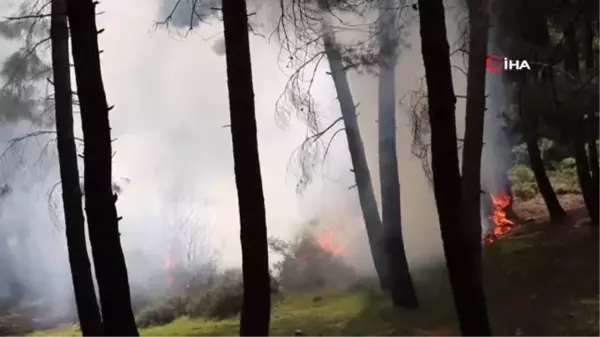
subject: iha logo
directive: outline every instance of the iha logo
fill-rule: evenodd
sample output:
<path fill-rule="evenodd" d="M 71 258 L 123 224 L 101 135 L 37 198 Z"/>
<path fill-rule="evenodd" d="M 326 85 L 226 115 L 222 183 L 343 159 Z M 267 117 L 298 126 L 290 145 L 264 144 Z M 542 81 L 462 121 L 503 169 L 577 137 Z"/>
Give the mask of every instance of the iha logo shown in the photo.
<path fill-rule="evenodd" d="M 488 71 L 493 72 L 498 72 L 503 69 L 504 70 L 531 70 L 529 63 L 525 60 L 512 60 L 504 57 L 504 58 L 496 56 L 491 55 L 486 58 L 486 67 Z"/>

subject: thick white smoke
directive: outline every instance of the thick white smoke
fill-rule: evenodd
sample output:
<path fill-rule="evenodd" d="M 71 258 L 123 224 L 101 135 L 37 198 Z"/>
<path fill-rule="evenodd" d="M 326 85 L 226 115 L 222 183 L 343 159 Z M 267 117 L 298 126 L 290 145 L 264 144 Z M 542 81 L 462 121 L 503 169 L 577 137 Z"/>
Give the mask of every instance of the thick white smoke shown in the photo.
<path fill-rule="evenodd" d="M 197 258 L 200 263 L 218 257 L 221 268 L 240 266 L 239 222 L 230 142 L 229 121 L 221 23 L 210 9 L 216 2 L 205 3 L 207 11 L 190 16 L 189 6 L 174 14 L 172 28 L 191 25 L 197 28 L 186 36 L 161 28 L 153 28 L 156 22 L 165 19 L 175 1 L 150 0 L 104 0 L 99 7 L 104 13 L 98 17 L 98 26 L 106 30 L 100 37 L 104 81 L 109 102 L 115 106 L 111 113 L 112 134 L 115 139 L 114 178 L 122 188 L 118 203 L 122 236 L 132 287 L 165 286 L 164 277 L 157 281 L 152 278 L 164 268 L 175 226 L 191 212 L 194 216 L 193 227 L 199 229 L 201 235 Z M 291 239 L 304 223 L 316 219 L 325 227 L 333 229 L 346 243 L 348 260 L 365 272 L 373 271 L 355 188 L 348 190 L 354 183 L 345 138 L 338 136 L 334 141 L 324 166 L 302 197 L 296 194 L 296 178 L 288 171 L 289 157 L 306 136 L 306 126 L 294 119 L 284 131 L 274 121 L 275 104 L 286 84 L 287 76 L 278 66 L 280 46 L 268 37 L 275 23 L 261 20 L 278 14 L 277 8 L 258 1 L 250 1 L 251 10 L 256 10 L 257 30 L 267 36 L 251 35 L 255 95 L 261 165 L 265 194 L 269 235 Z M 44 294 L 56 308 L 65 307 L 72 288 L 62 230 L 56 226 L 49 214 L 47 193 L 58 180 L 56 163 L 50 159 L 41 169 L 25 168 L 36 161 L 43 145 L 27 146 L 22 158 L 24 166 L 16 166 L 20 159 L 3 164 L 1 182 L 10 184 L 14 192 L 1 204 L 0 225 L 26 238 L 14 252 L 24 252 L 14 259 L 21 280 L 36 293 Z M 410 152 L 411 134 L 406 104 L 397 105 L 399 174 L 401 178 L 402 209 L 407 251 L 412 267 L 441 259 L 441 243 L 433 194 L 422 171 L 421 162 Z M 359 113 L 359 121 L 376 193 L 379 198 L 377 159 L 377 81 L 372 74 L 351 74 L 351 85 Z M 423 71 L 416 20 L 409 20 L 406 29 L 405 44 L 401 49 L 396 75 L 397 97 L 401 98 L 418 87 Z M 340 116 L 336 95 L 326 66 L 317 70 L 313 93 L 325 125 Z M 447 22 L 451 44 L 459 39 L 460 33 L 456 18 L 460 16 L 457 5 L 449 4 Z M 28 131 L 28 126 L 6 125 L 2 130 L 1 145 L 6 146 L 13 137 Z M 464 94 L 466 79 L 459 70 L 454 75 L 456 94 Z M 457 114 L 459 132 L 463 133 L 464 103 L 459 99 Z M 6 56 L 14 47 L 1 45 L 0 56 Z M 8 291 L 10 284 L 0 282 L 0 296 Z M 458 53 L 452 58 L 455 64 L 463 66 L 463 58 Z M 483 164 L 489 170 L 491 159 Z M 58 193 L 53 202 L 61 201 Z"/>

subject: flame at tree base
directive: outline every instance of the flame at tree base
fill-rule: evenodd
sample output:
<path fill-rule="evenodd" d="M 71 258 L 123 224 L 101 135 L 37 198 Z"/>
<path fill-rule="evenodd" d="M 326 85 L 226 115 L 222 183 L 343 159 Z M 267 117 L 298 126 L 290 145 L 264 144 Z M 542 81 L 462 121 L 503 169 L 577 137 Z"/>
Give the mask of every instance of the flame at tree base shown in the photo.
<path fill-rule="evenodd" d="M 511 231 L 514 227 L 515 223 L 507 218 L 506 208 L 511 204 L 511 198 L 507 191 L 503 189 L 499 194 L 495 195 L 492 194 L 491 197 L 493 208 L 489 218 L 494 225 L 493 231 L 483 236 L 482 240 L 486 244 L 496 241 L 500 237 Z"/>

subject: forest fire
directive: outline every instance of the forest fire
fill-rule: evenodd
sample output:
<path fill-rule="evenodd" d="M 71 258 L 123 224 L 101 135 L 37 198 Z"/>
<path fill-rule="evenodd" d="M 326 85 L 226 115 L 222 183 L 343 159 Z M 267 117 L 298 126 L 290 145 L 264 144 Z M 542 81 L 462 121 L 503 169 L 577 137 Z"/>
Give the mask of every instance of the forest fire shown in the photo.
<path fill-rule="evenodd" d="M 486 234 L 483 238 L 484 243 L 488 244 L 495 241 L 500 237 L 511 231 L 515 223 L 507 218 L 506 208 L 511 204 L 511 196 L 504 190 L 497 195 L 491 194 L 492 208 L 492 212 L 489 217 L 494 225 L 494 227 L 490 233 Z"/>
<path fill-rule="evenodd" d="M 172 244 L 171 244 L 166 256 L 164 267 L 165 270 L 167 275 L 167 282 L 169 286 L 173 285 L 174 281 L 174 279 L 172 275 L 173 273 L 173 269 L 175 268 L 176 264 L 176 253 L 174 247 L 176 247 Z"/>
<path fill-rule="evenodd" d="M 332 230 L 328 230 L 321 233 L 317 236 L 317 242 L 322 249 L 329 252 L 335 256 L 339 255 L 344 251 L 344 247 L 339 241 L 335 239 Z"/>

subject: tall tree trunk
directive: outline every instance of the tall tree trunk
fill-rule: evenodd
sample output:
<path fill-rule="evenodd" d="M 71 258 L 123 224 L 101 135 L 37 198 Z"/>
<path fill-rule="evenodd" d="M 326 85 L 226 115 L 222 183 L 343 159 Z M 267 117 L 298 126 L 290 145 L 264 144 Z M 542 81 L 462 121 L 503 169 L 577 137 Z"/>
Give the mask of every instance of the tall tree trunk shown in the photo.
<path fill-rule="evenodd" d="M 479 240 L 482 236 L 481 213 L 481 165 L 484 129 L 484 116 L 486 109 L 486 66 L 489 30 L 489 4 L 487 0 L 467 0 L 469 16 L 469 46 L 467 85 L 467 94 L 465 128 L 462 157 L 462 187 L 464 195 L 465 222 L 474 237 Z M 476 259 L 481 263 L 481 246 L 478 246 Z"/>
<path fill-rule="evenodd" d="M 586 133 L 587 137 L 587 141 L 589 161 L 592 183 L 593 191 L 596 195 L 600 194 L 600 171 L 599 173 L 600 167 L 598 156 L 598 148 L 596 144 L 598 137 L 599 132 L 598 119 L 595 112 L 590 112 L 586 121 L 586 125 L 588 129 Z"/>
<path fill-rule="evenodd" d="M 138 333 L 131 305 L 131 299 L 126 265 L 121 245 L 117 214 L 115 203 L 117 198 L 112 189 L 112 154 L 108 107 L 101 72 L 95 15 L 95 3 L 91 0 L 67 0 L 67 11 L 72 42 L 72 50 L 81 115 L 84 143 L 84 184 L 85 206 L 89 228 L 89 234 L 99 292 L 104 330 L 104 334 L 114 336 L 137 336 Z"/>
<path fill-rule="evenodd" d="M 443 244 L 457 314 L 461 330 L 463 335 L 483 336 L 491 335 L 487 313 L 485 296 L 482 284 L 481 263 L 478 252 L 481 248 L 481 238 L 473 236 L 473 230 L 469 229 L 464 217 L 463 198 L 457 148 L 457 138 L 455 112 L 456 98 L 453 89 L 449 48 L 445 23 L 444 5 L 442 0 L 418 0 L 420 20 L 421 45 L 428 91 L 428 105 L 431 129 L 431 146 L 433 182 Z"/>
<path fill-rule="evenodd" d="M 78 162 L 73 125 L 72 97 L 68 39 L 69 35 L 66 12 L 66 0 L 52 0 L 51 19 L 52 67 L 55 92 L 55 114 L 57 134 L 57 143 L 61 182 L 67 244 L 76 304 L 81 329 L 83 336 L 98 336 L 103 334 L 101 318 L 94 286 L 90 263 L 86 246 L 85 223 L 82 201 L 82 193 L 80 188 Z"/>
<path fill-rule="evenodd" d="M 553 70 L 551 67 L 546 69 L 541 69 L 541 77 L 537 77 L 531 73 L 524 73 L 517 87 L 517 108 L 521 119 L 525 125 L 523 132 L 526 144 L 530 166 L 534 174 L 538 188 L 543 199 L 551 219 L 558 222 L 566 216 L 566 213 L 561 205 L 548 177 L 539 146 L 539 131 L 540 124 L 539 117 L 539 112 L 533 111 L 524 111 L 523 102 L 524 93 L 527 89 L 527 81 L 530 80 L 543 84 L 550 84 L 552 89 L 554 89 L 554 79 Z M 535 46 L 533 60 L 535 62 L 539 61 L 539 52 L 550 48 L 550 37 L 547 16 L 543 15 L 534 15 L 531 19 L 534 33 L 534 38 L 533 42 Z M 521 16 L 526 17 L 536 10 L 532 9 L 528 12 L 524 11 Z M 536 74 L 536 70 L 532 73 Z"/>
<path fill-rule="evenodd" d="M 538 125 L 538 119 L 534 112 L 528 111 L 523 111 L 522 103 L 524 87 L 526 86 L 524 77 L 518 84 L 517 90 L 517 106 L 520 118 L 527 123 L 524 132 L 530 167 L 533 172 L 539 189 L 545 203 L 551 219 L 557 221 L 563 219 L 566 214 L 560 203 L 548 177 L 542 158 L 538 142 L 538 135 L 537 131 Z"/>
<path fill-rule="evenodd" d="M 593 193 L 597 195 L 600 193 L 600 170 L 598 156 L 598 149 L 596 143 L 599 134 L 598 117 L 594 111 L 590 111 L 587 115 L 587 120 L 585 123 L 588 129 L 586 133 L 589 156 L 589 160 L 593 189 Z M 598 13 L 597 2 L 589 1 L 589 9 L 585 15 L 584 40 L 585 67 L 587 76 L 593 76 L 596 56 L 594 50 L 594 22 L 593 13 Z"/>
<path fill-rule="evenodd" d="M 571 74 L 575 79 L 577 81 L 579 81 L 581 77 L 581 71 L 579 63 L 579 57 L 578 42 L 576 38 L 575 22 L 568 22 L 563 28 L 563 32 L 565 45 L 564 46 L 565 60 L 564 64 L 565 70 Z M 571 0 L 564 0 L 564 3 L 569 4 Z"/>
<path fill-rule="evenodd" d="M 259 159 L 250 50 L 248 34 L 248 24 L 246 2 L 239 0 L 224 0 L 222 5 L 226 54 L 227 76 L 229 95 L 230 113 L 235 175 L 237 190 L 241 231 L 240 236 L 242 248 L 243 291 L 243 304 L 240 327 L 240 336 L 265 336 L 269 334 L 271 300 L 267 237 L 266 217 Z"/>
<path fill-rule="evenodd" d="M 402 229 L 400 191 L 396 145 L 396 125 L 395 112 L 396 98 L 395 73 L 397 58 L 398 37 L 397 28 L 397 12 L 399 5 L 395 0 L 385 0 L 380 7 L 379 15 L 380 31 L 379 35 L 380 53 L 378 100 L 379 104 L 379 164 L 381 193 L 383 233 L 383 238 L 386 266 L 389 278 L 389 287 L 394 305 L 400 307 L 417 308 L 419 304 L 410 271 L 404 246 Z"/>
<path fill-rule="evenodd" d="M 591 76 L 591 71 L 593 71 L 595 62 L 594 43 L 594 20 L 592 19 L 592 15 L 589 11 L 585 14 L 584 39 L 584 49 L 585 67 L 588 72 L 588 76 Z"/>
<path fill-rule="evenodd" d="M 582 131 L 585 127 L 581 121 L 580 121 L 574 130 L 573 135 L 573 144 L 575 156 L 577 174 L 579 183 L 587 210 L 592 221 L 592 223 L 597 225 L 599 222 L 599 197 L 597 192 L 597 188 L 593 187 L 594 182 L 590 174 L 589 168 L 589 164 L 585 147 L 585 137 Z"/>
<path fill-rule="evenodd" d="M 538 138 L 533 130 L 528 130 L 525 135 L 526 139 L 526 143 L 530 166 L 534 174 L 538 187 L 543 198 L 550 216 L 551 220 L 560 220 L 567 214 L 559 203 L 557 196 L 552 187 L 546 172 L 541 155 L 538 143 Z"/>
<path fill-rule="evenodd" d="M 380 219 L 364 148 L 359 129 L 355 106 L 349 84 L 333 30 L 328 24 L 324 22 L 322 34 L 325 50 L 339 102 L 352 165 L 356 181 L 357 188 L 370 248 L 375 268 L 379 278 L 382 288 L 389 288 L 388 276 L 382 244 L 383 235 L 382 230 L 382 224 Z M 320 9 L 326 13 L 328 9 L 327 0 L 319 0 Z"/>
<path fill-rule="evenodd" d="M 594 224 L 598 224 L 599 218 L 599 203 L 598 188 L 593 186 L 594 182 L 590 174 L 590 165 L 588 161 L 585 145 L 586 145 L 586 134 L 587 128 L 584 118 L 585 114 L 581 111 L 577 111 L 573 117 L 572 140 L 573 150 L 575 157 L 577 174 L 582 194 L 591 219 Z M 575 33 L 574 22 L 562 28 L 565 39 L 565 60 L 564 64 L 565 68 L 574 78 L 577 84 L 581 78 L 581 72 L 579 66 L 579 55 L 578 44 Z M 567 4 L 569 0 L 564 0 Z"/>

